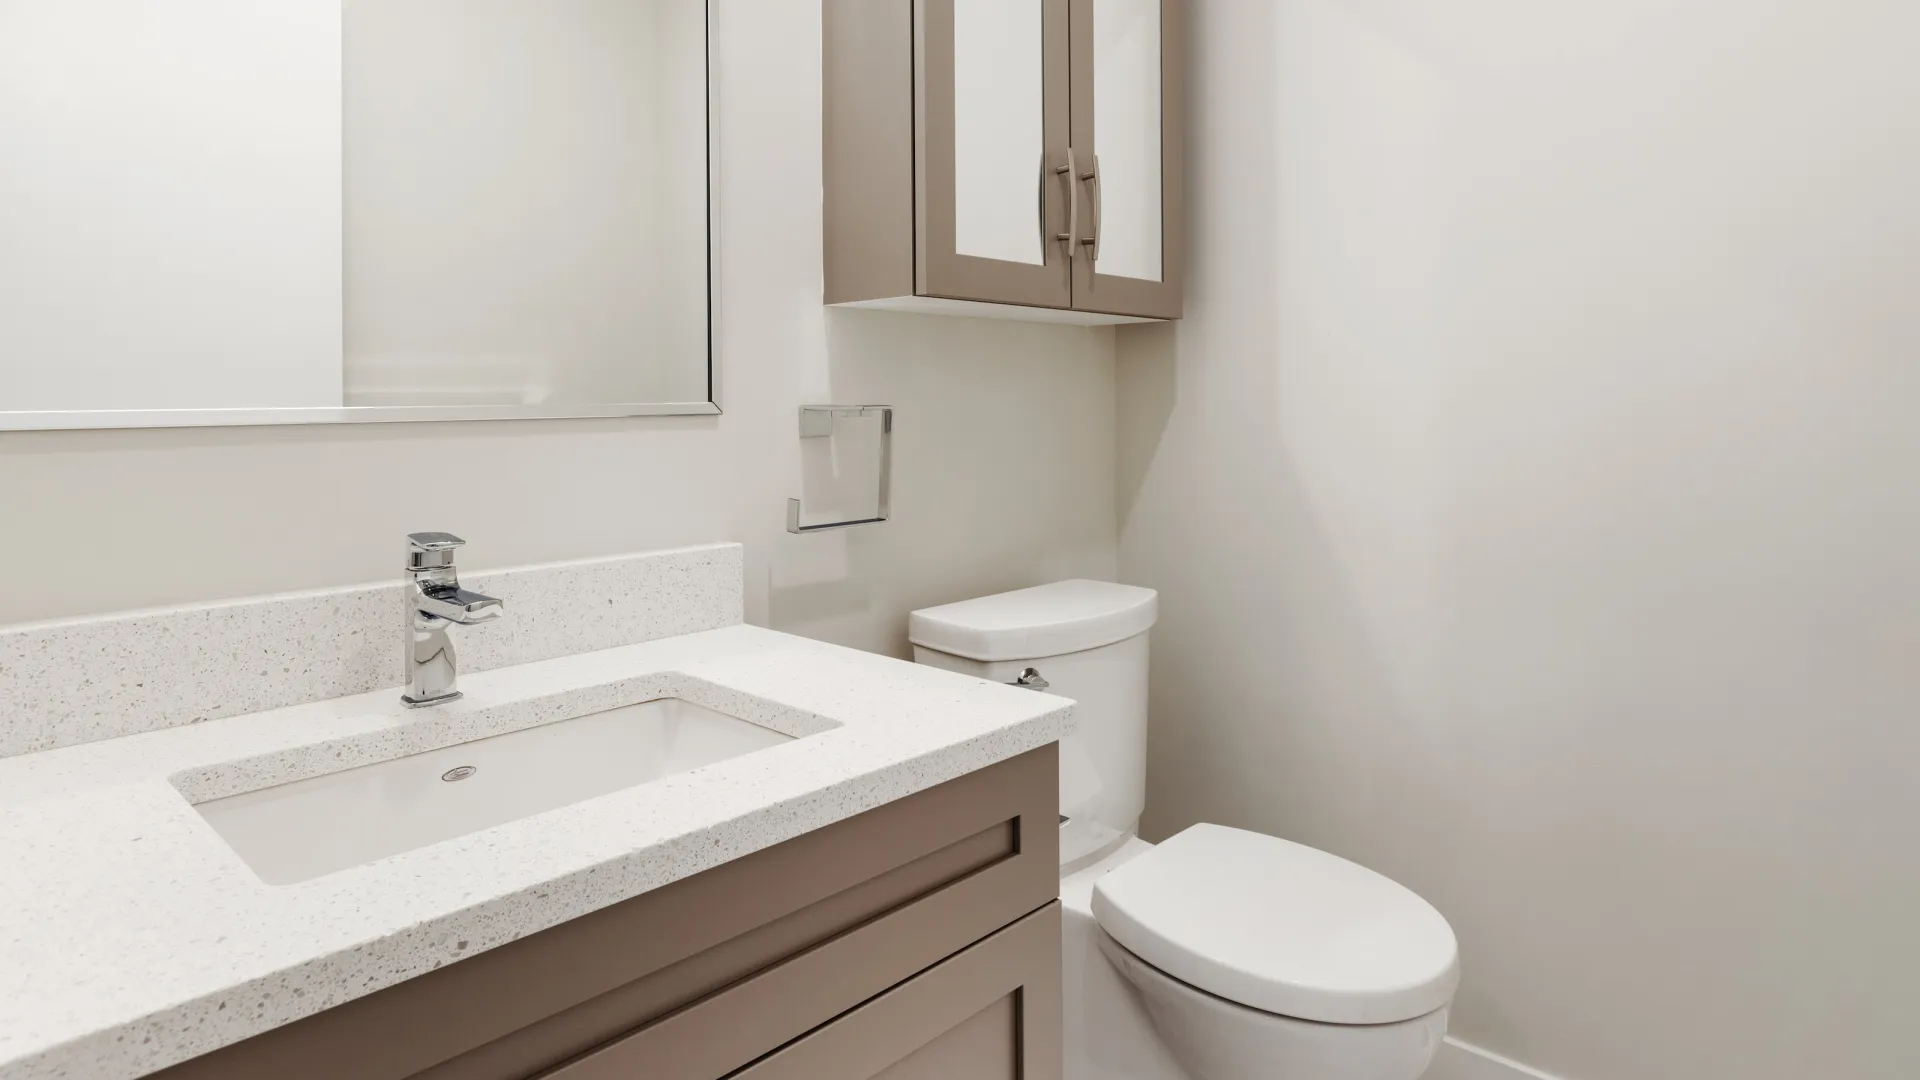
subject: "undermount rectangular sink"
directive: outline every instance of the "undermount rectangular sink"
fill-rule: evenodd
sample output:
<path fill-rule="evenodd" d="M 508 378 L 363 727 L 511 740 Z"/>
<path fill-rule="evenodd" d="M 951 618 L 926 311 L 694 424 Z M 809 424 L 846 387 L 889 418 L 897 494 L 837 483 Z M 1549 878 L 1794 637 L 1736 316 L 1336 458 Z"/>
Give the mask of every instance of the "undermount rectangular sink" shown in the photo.
<path fill-rule="evenodd" d="M 201 803 L 195 808 L 263 881 L 275 885 L 296 883 L 787 742 L 793 737 L 679 698 L 662 698 Z"/>

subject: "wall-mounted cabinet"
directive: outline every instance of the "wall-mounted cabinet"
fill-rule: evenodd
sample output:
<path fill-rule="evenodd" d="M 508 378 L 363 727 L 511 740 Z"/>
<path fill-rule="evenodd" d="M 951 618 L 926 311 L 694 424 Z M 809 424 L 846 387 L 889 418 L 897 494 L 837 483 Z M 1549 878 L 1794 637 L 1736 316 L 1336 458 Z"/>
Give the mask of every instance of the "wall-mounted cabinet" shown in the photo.
<path fill-rule="evenodd" d="M 825 300 L 829 304 L 1093 324 L 1177 318 L 1182 314 L 1183 230 L 1182 0 L 824 0 L 824 78 Z"/>

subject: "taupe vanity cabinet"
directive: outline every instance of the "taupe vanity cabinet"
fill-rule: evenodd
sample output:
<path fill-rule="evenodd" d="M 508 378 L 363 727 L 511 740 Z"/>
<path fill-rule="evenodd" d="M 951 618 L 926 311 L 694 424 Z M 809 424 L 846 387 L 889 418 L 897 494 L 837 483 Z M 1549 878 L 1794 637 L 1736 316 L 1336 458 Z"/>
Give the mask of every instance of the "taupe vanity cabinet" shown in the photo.
<path fill-rule="evenodd" d="M 1183 0 L 824 0 L 825 299 L 828 304 L 1090 323 L 1179 318 L 1183 310 Z"/>
<path fill-rule="evenodd" d="M 716 1080 L 1057 1080 L 1062 1070 L 1056 747 L 1047 746 L 155 1074 L 165 1080 Z"/>

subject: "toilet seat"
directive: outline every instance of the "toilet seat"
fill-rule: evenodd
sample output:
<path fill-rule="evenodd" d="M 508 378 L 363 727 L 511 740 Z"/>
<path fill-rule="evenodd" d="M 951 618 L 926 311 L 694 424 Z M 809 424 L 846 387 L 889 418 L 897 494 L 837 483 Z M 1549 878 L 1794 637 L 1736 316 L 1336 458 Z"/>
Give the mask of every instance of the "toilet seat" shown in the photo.
<path fill-rule="evenodd" d="M 1220 998 L 1279 1016 L 1336 1024 L 1391 1024 L 1432 1013 L 1448 1004 L 1459 981 L 1457 941 L 1443 916 L 1419 896 L 1384 876 L 1328 853 L 1263 834 L 1208 824 L 1194 826 L 1101 878 L 1094 888 L 1092 910 L 1099 924 L 1117 943 L 1160 971 Z"/>

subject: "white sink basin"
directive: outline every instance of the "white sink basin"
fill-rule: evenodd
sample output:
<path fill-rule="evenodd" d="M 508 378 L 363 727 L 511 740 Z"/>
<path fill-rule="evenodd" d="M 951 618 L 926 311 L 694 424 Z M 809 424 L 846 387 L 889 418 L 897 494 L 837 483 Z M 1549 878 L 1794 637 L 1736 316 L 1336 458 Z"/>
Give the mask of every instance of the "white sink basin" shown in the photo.
<path fill-rule="evenodd" d="M 201 803 L 195 808 L 266 883 L 280 885 L 303 881 L 789 741 L 792 737 L 678 698 L 664 698 Z"/>

